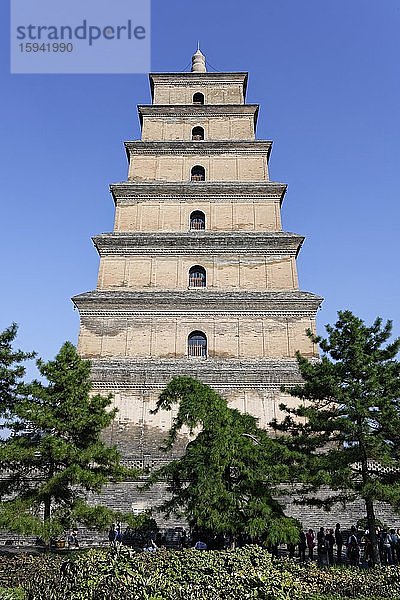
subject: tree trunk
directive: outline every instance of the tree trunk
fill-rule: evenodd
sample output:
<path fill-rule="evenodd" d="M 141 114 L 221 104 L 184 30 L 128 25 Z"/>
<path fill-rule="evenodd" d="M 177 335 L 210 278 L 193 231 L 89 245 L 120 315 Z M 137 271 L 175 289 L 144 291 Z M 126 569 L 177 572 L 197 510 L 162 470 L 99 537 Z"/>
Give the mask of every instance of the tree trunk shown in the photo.
<path fill-rule="evenodd" d="M 374 510 L 373 500 L 369 498 L 364 498 L 365 502 L 368 530 L 371 541 L 372 549 L 372 566 L 380 566 L 381 563 L 376 532 L 376 522 Z M 359 441 L 361 456 L 361 464 L 363 485 L 366 486 L 370 481 L 368 466 L 368 457 L 363 439 L 362 426 L 362 418 L 360 418 L 358 422 L 359 428 Z"/>
<path fill-rule="evenodd" d="M 44 523 L 45 523 L 50 520 L 51 514 L 51 496 L 46 496 L 44 500 Z M 50 539 L 45 539 L 45 550 L 46 552 L 50 551 L 51 548 Z"/>
<path fill-rule="evenodd" d="M 49 496 L 47 496 L 44 501 L 44 521 L 46 521 L 50 520 L 51 514 L 51 497 Z"/>
<path fill-rule="evenodd" d="M 51 514 L 51 495 L 47 495 L 44 500 L 44 520 L 45 522 L 49 520 L 50 520 Z M 49 466 L 47 478 L 47 481 L 51 480 L 54 476 L 54 463 L 53 458 L 54 457 L 50 456 L 49 461 Z"/>
<path fill-rule="evenodd" d="M 372 500 L 365 500 L 367 519 L 368 529 L 371 541 L 372 547 L 372 560 L 373 566 L 380 566 L 381 564 L 377 537 L 376 532 L 376 525 L 374 509 L 373 502 Z"/>

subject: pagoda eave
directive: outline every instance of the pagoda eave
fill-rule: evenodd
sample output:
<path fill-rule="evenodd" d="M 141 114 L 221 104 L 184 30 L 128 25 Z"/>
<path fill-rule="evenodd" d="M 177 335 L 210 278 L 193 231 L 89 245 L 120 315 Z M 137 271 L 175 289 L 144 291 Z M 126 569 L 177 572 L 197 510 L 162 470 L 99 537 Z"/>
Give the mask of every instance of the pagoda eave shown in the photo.
<path fill-rule="evenodd" d="M 169 200 L 176 198 L 183 200 L 187 198 L 222 200 L 227 199 L 231 200 L 247 198 L 252 201 L 257 201 L 266 199 L 277 200 L 282 204 L 287 188 L 287 184 L 269 181 L 257 182 L 223 182 L 217 181 L 193 182 L 189 181 L 185 182 L 151 181 L 142 182 L 132 181 L 125 181 L 112 184 L 110 190 L 115 203 L 134 201 L 139 199 L 164 198 Z"/>
<path fill-rule="evenodd" d="M 156 255 L 173 254 L 186 255 L 192 253 L 197 254 L 222 254 L 243 253 L 247 255 L 271 255 L 275 257 L 284 256 L 291 256 L 296 257 L 305 238 L 299 235 L 286 232 L 257 232 L 251 231 L 229 232 L 195 231 L 185 232 L 142 232 L 122 233 L 116 232 L 99 235 L 92 238 L 95 246 L 101 256 L 119 255 L 152 254 Z"/>
<path fill-rule="evenodd" d="M 91 362 L 92 383 L 96 389 L 117 391 L 139 389 L 144 386 L 162 390 L 171 378 L 184 375 L 196 378 L 217 389 L 222 389 L 235 387 L 246 388 L 258 388 L 262 389 L 279 386 L 284 382 L 289 386 L 303 383 L 301 377 L 296 359 L 284 357 L 277 359 L 258 359 L 232 358 L 226 359 L 218 357 L 206 358 L 179 357 L 173 358 L 158 358 L 154 357 L 135 359 L 128 357 L 114 357 L 100 358 L 93 355 Z"/>
<path fill-rule="evenodd" d="M 211 314 L 219 315 L 224 314 L 244 314 L 291 317 L 296 318 L 300 316 L 314 316 L 323 299 L 313 293 L 296 290 L 290 291 L 265 291 L 261 292 L 250 290 L 222 292 L 214 291 L 210 289 L 189 288 L 184 290 L 151 290 L 147 289 L 135 290 L 120 289 L 96 290 L 75 296 L 71 299 L 79 310 L 83 318 L 85 314 L 107 315 L 115 317 L 120 316 L 155 314 L 181 315 L 183 317 L 190 314 L 202 315 Z"/>
<path fill-rule="evenodd" d="M 218 104 L 196 105 L 171 105 L 160 104 L 156 105 L 138 105 L 138 110 L 140 122 L 142 126 L 144 117 L 158 117 L 162 118 L 169 117 L 211 117 L 244 116 L 248 115 L 254 117 L 254 127 L 256 127 L 259 109 L 259 104 L 236 104 L 224 105 Z"/>
<path fill-rule="evenodd" d="M 217 141 L 213 140 L 165 141 L 152 141 L 132 140 L 124 143 L 128 158 L 131 155 L 137 155 L 152 154 L 161 155 L 165 154 L 169 155 L 180 154 L 249 154 L 264 154 L 269 158 L 271 151 L 273 142 L 269 140 L 221 140 Z"/>

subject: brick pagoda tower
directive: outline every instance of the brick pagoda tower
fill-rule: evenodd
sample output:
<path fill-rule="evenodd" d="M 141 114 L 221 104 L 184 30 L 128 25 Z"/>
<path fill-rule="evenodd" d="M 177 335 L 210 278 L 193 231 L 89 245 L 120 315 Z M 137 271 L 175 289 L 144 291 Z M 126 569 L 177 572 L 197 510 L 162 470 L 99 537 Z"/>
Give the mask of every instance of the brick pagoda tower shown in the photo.
<path fill-rule="evenodd" d="M 125 143 L 129 164 L 128 180 L 111 186 L 116 209 L 114 231 L 93 238 L 101 260 L 97 289 L 72 298 L 82 317 L 78 348 L 81 356 L 91 360 L 94 389 L 102 393 L 112 392 L 118 411 L 117 419 L 109 433 L 110 441 L 119 444 L 129 464 L 152 468 L 167 459 L 159 448 L 173 418 L 170 413 L 151 414 L 159 393 L 174 375 L 190 375 L 210 385 L 227 398 L 231 406 L 255 415 L 264 428 L 277 413 L 282 397 L 279 386 L 300 381 L 294 356 L 297 349 L 310 358 L 318 352 L 305 334 L 307 328 L 315 329 L 315 316 L 322 298 L 298 288 L 296 258 L 304 238 L 299 235 L 282 231 L 280 209 L 287 185 L 269 181 L 268 163 L 272 142 L 254 139 L 259 105 L 246 103 L 247 72 L 207 72 L 204 55 L 198 50 L 193 57 L 191 72 L 150 74 L 152 104 L 138 106 L 142 134 L 141 139 Z"/>

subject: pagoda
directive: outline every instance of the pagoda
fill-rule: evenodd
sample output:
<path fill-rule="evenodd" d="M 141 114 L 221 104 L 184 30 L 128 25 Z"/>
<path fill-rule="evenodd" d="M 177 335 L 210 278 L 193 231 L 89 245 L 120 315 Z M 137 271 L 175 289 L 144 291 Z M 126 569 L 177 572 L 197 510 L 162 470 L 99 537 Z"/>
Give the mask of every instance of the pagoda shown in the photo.
<path fill-rule="evenodd" d="M 152 104 L 138 106 L 142 139 L 125 143 L 129 166 L 127 180 L 110 186 L 115 205 L 114 231 L 93 237 L 100 259 L 97 289 L 74 297 L 81 321 L 78 348 L 81 357 L 91 360 L 94 391 L 112 394 L 118 415 L 106 438 L 119 446 L 127 464 L 151 470 L 182 452 L 188 440 L 183 436 L 173 451 L 166 455 L 159 449 L 173 420 L 174 412 L 152 414 L 159 394 L 172 377 L 187 374 L 215 388 L 232 406 L 257 417 L 262 428 L 279 415 L 279 404 L 296 402 L 289 396 L 282 397 L 281 386 L 300 382 L 295 356 L 297 350 L 307 357 L 317 357 L 317 349 L 305 333 L 308 328 L 315 332 L 315 316 L 322 299 L 316 295 L 299 289 L 296 262 L 304 237 L 281 229 L 281 207 L 287 185 L 270 181 L 268 163 L 273 142 L 255 139 L 259 105 L 246 103 L 247 72 L 207 72 L 205 57 L 198 48 L 193 57 L 191 72 L 149 74 Z"/>

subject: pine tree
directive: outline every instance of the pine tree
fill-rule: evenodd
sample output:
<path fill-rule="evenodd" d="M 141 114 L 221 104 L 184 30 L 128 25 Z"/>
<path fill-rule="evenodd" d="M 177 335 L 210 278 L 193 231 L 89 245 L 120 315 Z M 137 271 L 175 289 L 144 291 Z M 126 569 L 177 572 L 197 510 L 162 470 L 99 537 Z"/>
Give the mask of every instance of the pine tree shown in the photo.
<path fill-rule="evenodd" d="M 9 414 L 22 391 L 23 383 L 22 379 L 25 373 L 24 361 L 35 356 L 34 352 L 27 353 L 20 350 L 13 350 L 12 345 L 17 334 L 17 326 L 14 322 L 12 325 L 0 333 L 0 418 L 6 418 Z M 3 422 L 0 427 L 5 427 Z"/>
<path fill-rule="evenodd" d="M 320 361 L 310 361 L 298 354 L 297 359 L 304 384 L 285 390 L 302 401 L 296 409 L 281 405 L 287 416 L 281 423 L 273 422 L 275 430 L 286 433 L 280 440 L 293 455 L 291 479 L 302 483 L 303 502 L 323 506 L 328 509 L 337 502 L 345 503 L 358 497 L 364 499 L 368 528 L 372 539 L 374 564 L 379 564 L 374 505 L 378 501 L 388 502 L 396 511 L 400 509 L 400 364 L 395 358 L 400 348 L 400 338 L 390 341 L 392 324 L 389 320 L 384 326 L 380 317 L 369 327 L 349 311 L 338 312 L 338 320 L 334 326 L 326 325 L 327 337 L 314 336 L 309 330 L 308 335 L 320 348 L 322 352 Z M 329 488 L 332 492 L 322 501 L 316 492 L 322 488 Z"/>
<path fill-rule="evenodd" d="M 90 362 L 80 359 L 73 344 L 66 342 L 54 360 L 46 363 L 39 359 L 37 364 L 40 374 L 47 382 L 35 381 L 25 387 L 24 394 L 16 399 L 6 425 L 12 432 L 9 438 L 0 441 L 0 496 L 2 503 L 0 514 L 0 525 L 26 533 L 41 529 L 38 517 L 41 513 L 49 531 L 61 530 L 81 520 L 94 526 L 97 514 L 104 521 L 103 511 L 88 505 L 85 498 L 88 492 L 99 492 L 104 484 L 134 475 L 131 471 L 121 466 L 119 453 L 115 447 L 108 447 L 101 438 L 101 432 L 113 421 L 116 409 L 110 410 L 111 398 L 91 393 Z"/>
<path fill-rule="evenodd" d="M 207 535 L 229 534 L 233 535 L 246 534 L 253 536 L 263 536 L 271 543 L 282 541 L 298 541 L 299 524 L 292 519 L 286 518 L 281 507 L 276 499 L 277 485 L 287 477 L 287 468 L 283 463 L 282 449 L 278 447 L 265 431 L 257 427 L 257 420 L 252 416 L 228 407 L 226 401 L 211 388 L 189 377 L 175 377 L 161 394 L 154 412 L 171 409 L 173 405 L 178 404 L 178 411 L 166 440 L 164 450 L 171 450 L 182 429 L 188 429 L 193 439 L 188 443 L 184 456 L 162 467 L 150 476 L 147 487 L 158 481 L 166 481 L 171 495 L 160 507 L 162 513 L 184 515 L 191 528 L 200 530 Z"/>

